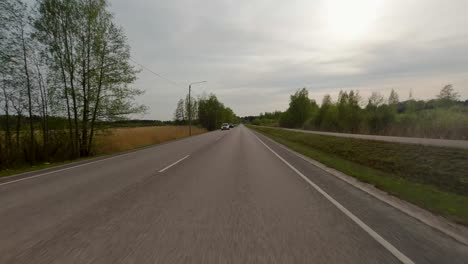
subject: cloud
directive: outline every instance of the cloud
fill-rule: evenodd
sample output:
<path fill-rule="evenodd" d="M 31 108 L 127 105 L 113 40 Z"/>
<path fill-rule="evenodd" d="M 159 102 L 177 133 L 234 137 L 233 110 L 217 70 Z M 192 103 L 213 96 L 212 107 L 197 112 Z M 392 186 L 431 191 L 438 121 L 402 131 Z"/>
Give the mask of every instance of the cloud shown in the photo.
<path fill-rule="evenodd" d="M 184 97 L 187 92 L 187 84 L 192 81 L 207 80 L 207 84 L 193 87 L 194 95 L 213 92 L 239 115 L 246 115 L 286 108 L 290 94 L 298 88 L 307 87 L 311 95 L 320 101 L 324 93 L 336 94 L 342 89 L 361 89 L 363 96 L 373 90 L 384 93 L 393 88 L 405 94 L 411 88 L 422 99 L 434 96 L 439 88 L 451 82 L 464 98 L 468 98 L 468 81 L 465 77 L 468 67 L 468 20 L 464 13 L 468 8 L 468 1 L 417 0 L 413 1 L 395 0 L 356 0 L 350 5 L 348 0 L 295 1 L 291 2 L 264 0 L 237 1 L 231 0 L 182 1 L 113 0 L 111 6 L 117 22 L 123 26 L 128 36 L 133 56 L 137 61 L 179 83 L 179 87 L 172 85 L 143 70 L 135 85 L 146 90 L 145 96 L 138 99 L 150 107 L 150 112 L 146 118 L 171 119 L 177 99 Z"/>

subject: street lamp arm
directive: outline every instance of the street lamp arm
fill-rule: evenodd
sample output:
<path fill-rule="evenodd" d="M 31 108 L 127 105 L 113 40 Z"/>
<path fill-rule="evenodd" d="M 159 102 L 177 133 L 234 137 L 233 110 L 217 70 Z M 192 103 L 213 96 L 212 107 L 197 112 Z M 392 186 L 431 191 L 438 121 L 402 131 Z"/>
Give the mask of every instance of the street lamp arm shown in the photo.
<path fill-rule="evenodd" d="M 197 82 L 194 82 L 189 84 L 189 86 L 196 84 L 202 83 L 206 83 L 208 81 L 201 81 Z"/>

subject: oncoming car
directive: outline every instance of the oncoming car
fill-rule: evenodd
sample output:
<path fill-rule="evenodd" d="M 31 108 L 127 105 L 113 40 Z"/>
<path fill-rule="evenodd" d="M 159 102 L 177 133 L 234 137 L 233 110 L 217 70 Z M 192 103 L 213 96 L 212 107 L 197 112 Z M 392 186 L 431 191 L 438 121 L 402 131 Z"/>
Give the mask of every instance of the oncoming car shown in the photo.
<path fill-rule="evenodd" d="M 229 124 L 227 123 L 223 123 L 221 127 L 221 130 L 229 130 L 230 128 Z"/>

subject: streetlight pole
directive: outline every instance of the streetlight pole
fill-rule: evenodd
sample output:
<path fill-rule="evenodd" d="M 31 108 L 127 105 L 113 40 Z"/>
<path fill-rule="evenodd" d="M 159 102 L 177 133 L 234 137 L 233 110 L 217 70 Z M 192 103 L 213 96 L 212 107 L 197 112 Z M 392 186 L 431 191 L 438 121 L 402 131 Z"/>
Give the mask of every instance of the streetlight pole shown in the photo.
<path fill-rule="evenodd" d="M 191 83 L 189 85 L 189 92 L 188 105 L 189 125 L 189 136 L 193 135 L 192 134 L 191 126 L 192 120 L 192 116 L 191 99 L 191 86 L 195 84 L 204 83 L 207 81 L 199 81 L 201 82 L 197 82 Z"/>

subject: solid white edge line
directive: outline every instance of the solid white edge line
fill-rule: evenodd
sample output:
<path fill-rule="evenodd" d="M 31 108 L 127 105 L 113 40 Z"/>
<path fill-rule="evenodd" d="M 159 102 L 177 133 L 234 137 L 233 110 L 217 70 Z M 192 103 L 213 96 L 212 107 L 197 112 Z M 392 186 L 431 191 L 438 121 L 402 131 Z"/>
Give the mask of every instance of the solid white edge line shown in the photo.
<path fill-rule="evenodd" d="M 97 160 L 96 161 L 88 162 L 78 165 L 61 169 L 48 172 L 32 176 L 23 178 L 16 180 L 0 183 L 0 186 L 6 185 L 18 182 L 36 178 L 43 176 L 60 172 L 73 169 L 76 168 L 85 166 L 96 163 L 113 159 L 120 157 L 123 157 L 132 154 L 137 153 L 135 152 L 131 152 L 129 153 L 128 153 L 111 157 Z"/>
<path fill-rule="evenodd" d="M 191 155 L 188 155 L 184 157 L 171 164 L 164 168 L 159 171 L 159 173 L 161 173 L 172 167 L 182 161 L 189 157 Z"/>
<path fill-rule="evenodd" d="M 371 228 L 367 225 L 328 194 L 293 166 L 284 159 L 266 144 L 256 135 L 252 133 L 257 139 L 261 143 L 277 157 L 285 164 L 297 174 L 317 191 L 321 194 L 347 216 L 387 250 L 403 263 L 408 264 L 414 264 L 414 262 L 396 248 Z"/>
<path fill-rule="evenodd" d="M 440 221 L 439 219 L 431 220 L 419 215 L 411 210 L 404 207 L 400 205 L 395 201 L 389 200 L 376 193 L 341 175 L 338 175 L 333 171 L 334 169 L 328 167 L 315 160 L 310 161 L 307 157 L 297 153 L 283 145 L 275 141 L 270 138 L 266 137 L 270 142 L 307 162 L 312 165 L 317 167 L 322 170 L 332 175 L 342 181 L 358 189 L 386 204 L 421 222 L 426 225 L 435 229 L 455 240 L 458 242 L 468 246 L 468 240 L 466 236 L 460 235 L 456 231 L 460 232 L 462 230 L 457 230 L 453 231 L 441 225 L 448 225 L 444 223 L 438 224 L 433 221 Z M 416 205 L 409 204 L 405 206 L 414 206 Z M 425 210 L 423 209 L 417 208 L 420 210 Z M 399 202 L 405 202 L 404 200 Z"/>
<path fill-rule="evenodd" d="M 196 135 L 191 137 L 178 139 L 176 140 L 170 141 L 155 145 L 156 146 L 142 147 L 144 148 L 134 150 L 124 154 L 115 154 L 115 156 L 110 157 L 97 160 L 96 161 L 86 162 L 83 164 L 78 165 L 64 168 L 63 169 L 55 170 L 28 177 L 23 178 L 2 183 L 0 183 L 0 186 L 6 185 L 27 180 L 37 178 L 43 176 L 52 174 L 72 169 L 104 161 L 110 160 L 115 158 L 122 157 L 129 155 L 155 147 L 157 147 L 175 142 L 180 140 L 184 140 L 192 138 L 196 136 L 199 136 L 204 134 L 199 134 L 201 135 Z M 33 171 L 22 173 L 15 175 L 7 176 L 0 178 L 2 179 L 6 179 L 16 177 L 21 177 L 22 174 L 30 173 L 34 173 L 34 169 Z M 60 165 L 56 167 L 68 166 L 66 165 Z M 51 167 L 50 169 L 54 169 L 54 167 Z M 41 170 L 45 170 L 49 169 L 49 168 L 45 169 Z"/>

